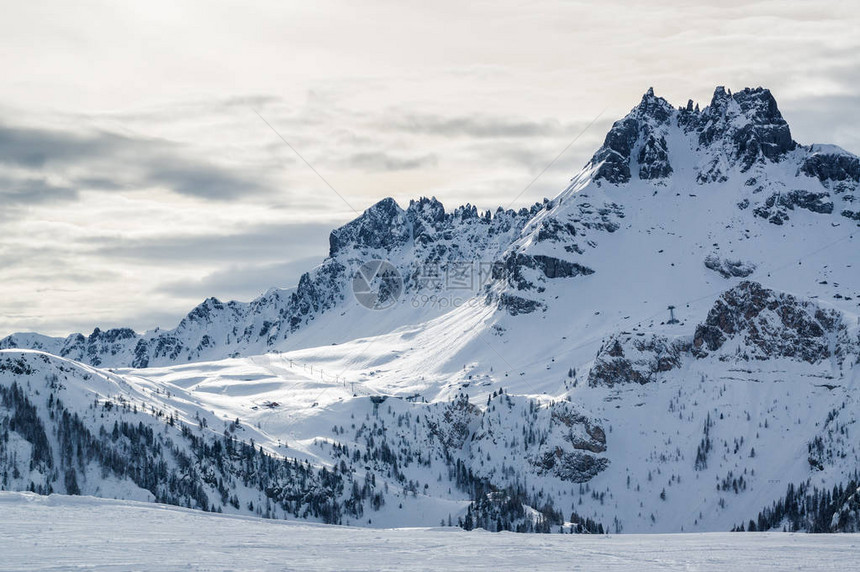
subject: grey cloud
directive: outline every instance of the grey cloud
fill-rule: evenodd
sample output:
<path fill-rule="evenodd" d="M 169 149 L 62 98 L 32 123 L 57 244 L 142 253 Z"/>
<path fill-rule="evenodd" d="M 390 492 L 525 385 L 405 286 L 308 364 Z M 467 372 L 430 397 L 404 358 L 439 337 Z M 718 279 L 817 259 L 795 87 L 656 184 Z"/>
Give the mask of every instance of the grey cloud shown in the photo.
<path fill-rule="evenodd" d="M 0 163 L 31 168 L 42 168 L 49 162 L 66 163 L 111 153 L 111 148 L 117 146 L 127 146 L 130 141 L 125 138 L 105 133 L 94 136 L 83 136 L 49 130 L 0 126 Z"/>
<path fill-rule="evenodd" d="M 105 191 L 126 190 L 130 188 L 128 184 L 118 179 L 105 176 L 93 175 L 95 176 L 88 176 L 78 177 L 74 179 L 75 184 L 78 189 L 83 189 L 101 191 Z"/>
<path fill-rule="evenodd" d="M 415 157 L 401 157 L 384 152 L 361 152 L 350 155 L 345 161 L 349 166 L 372 171 L 398 171 L 419 169 L 429 167 L 436 167 L 438 160 L 434 154 L 428 154 Z"/>
<path fill-rule="evenodd" d="M 12 288 L 15 283 L 32 284 L 34 295 L 49 297 L 64 291 L 92 291 L 95 297 L 99 291 L 97 285 L 111 284 L 121 288 L 123 275 L 107 269 L 152 265 L 183 270 L 176 275 L 189 275 L 189 268 L 204 268 L 203 278 L 150 284 L 152 296 L 144 296 L 133 304 L 121 304 L 117 307 L 88 308 L 86 312 L 77 312 L 72 308 L 53 313 L 50 319 L 37 314 L 37 304 L 6 303 L 0 310 L 3 318 L 1 327 L 8 333 L 24 330 L 36 330 L 52 334 L 66 334 L 73 331 L 90 331 L 95 327 L 132 327 L 139 331 L 157 326 L 173 327 L 197 301 L 213 295 L 223 299 L 249 300 L 272 286 L 287 287 L 296 285 L 301 274 L 321 263 L 328 251 L 327 235 L 335 223 L 314 223 L 310 224 L 260 224 L 232 233 L 220 232 L 199 236 L 163 236 L 147 240 L 131 240 L 120 237 L 103 236 L 77 240 L 70 244 L 3 249 L 0 244 L 0 264 L 7 287 Z M 75 261 L 67 259 L 67 249 L 99 263 L 84 272 Z"/>
<path fill-rule="evenodd" d="M 87 172 L 71 179 L 69 185 L 75 188 L 93 188 L 99 190 L 114 190 L 155 186 L 164 186 L 177 193 L 197 197 L 224 200 L 269 191 L 258 175 L 234 169 L 229 169 L 191 157 L 183 147 L 169 141 L 154 139 L 138 139 L 103 131 L 81 134 L 45 129 L 0 126 L 0 164 L 21 168 L 56 171 L 59 175 L 73 167 Z M 38 192 L 33 195 L 38 201 Z"/>
<path fill-rule="evenodd" d="M 72 259 L 74 255 L 70 251 L 68 243 L 50 244 L 37 244 L 17 245 L 12 248 L 5 248 L 0 244 L 0 271 L 2 271 L 2 283 L 7 286 L 18 281 L 41 284 L 40 288 L 49 288 L 58 283 L 86 284 L 121 278 L 121 273 L 112 270 L 91 268 L 84 269 Z"/>
<path fill-rule="evenodd" d="M 148 170 L 144 177 L 147 182 L 162 185 L 180 194 L 199 197 L 225 200 L 240 197 L 247 194 L 254 194 L 264 189 L 259 183 L 251 180 L 246 176 L 239 175 L 224 169 L 205 164 L 173 159 L 168 161 L 162 158 L 149 165 Z"/>
<path fill-rule="evenodd" d="M 196 281 L 179 281 L 167 283 L 160 286 L 157 291 L 173 296 L 179 296 L 195 299 L 214 296 L 224 300 L 233 299 L 248 300 L 258 295 L 269 287 L 294 287 L 298 282 L 302 274 L 309 271 L 322 262 L 322 257 L 312 256 L 281 263 L 267 264 L 245 264 L 235 265 L 212 273 Z"/>
<path fill-rule="evenodd" d="M 226 108 L 237 107 L 244 108 L 257 107 L 261 107 L 281 102 L 281 97 L 268 94 L 250 94 L 248 95 L 241 95 L 228 97 L 219 101 L 218 105 Z"/>
<path fill-rule="evenodd" d="M 426 115 L 408 115 L 385 125 L 387 127 L 411 133 L 418 133 L 450 137 L 459 136 L 482 138 L 523 138 L 555 135 L 563 131 L 563 127 L 558 121 L 548 120 L 540 122 L 489 117 L 449 117 Z"/>
<path fill-rule="evenodd" d="M 249 120 L 253 118 L 258 120 L 252 110 L 262 110 L 283 103 L 283 97 L 267 94 L 248 94 L 217 98 L 193 99 L 172 102 L 168 105 L 150 107 L 142 110 L 80 114 L 76 116 L 85 121 L 108 119 L 117 120 L 122 124 L 185 121 L 197 118 L 208 118 L 214 115 L 223 117 L 225 113 L 233 113 L 245 111 Z"/>
<path fill-rule="evenodd" d="M 51 183 L 44 178 L 24 178 L 18 179 L 6 176 L 0 176 L 0 198 L 6 206 L 11 205 L 41 203 L 59 200 L 73 199 L 77 197 L 77 190 L 64 185 L 56 185 Z"/>
<path fill-rule="evenodd" d="M 134 240 L 122 237 L 103 236 L 84 239 L 83 243 L 91 247 L 93 254 L 109 258 L 153 262 L 213 262 L 232 264 L 244 261 L 277 261 L 298 256 L 305 257 L 315 254 L 321 258 L 328 252 L 328 235 L 334 225 L 327 223 L 304 223 L 300 224 L 274 224 L 260 225 L 238 233 L 223 232 L 193 236 L 164 236 L 143 240 Z"/>
<path fill-rule="evenodd" d="M 45 292 L 56 291 L 62 289 L 51 285 L 55 282 L 67 282 L 79 285 L 98 283 L 110 280 L 122 279 L 121 273 L 102 270 L 94 271 L 82 271 L 78 269 L 64 269 L 53 266 L 39 271 L 33 271 L 26 276 L 26 281 L 41 281 L 47 285 L 35 289 L 36 292 Z M 73 289 L 65 289 L 70 292 Z"/>
<path fill-rule="evenodd" d="M 860 110 L 860 95 L 847 95 L 817 96 L 788 101 L 781 108 L 791 128 L 793 137 L 801 144 L 824 143 L 838 145 L 855 154 L 860 154 L 860 135 L 854 127 L 855 122 L 846 119 L 846 110 Z"/>

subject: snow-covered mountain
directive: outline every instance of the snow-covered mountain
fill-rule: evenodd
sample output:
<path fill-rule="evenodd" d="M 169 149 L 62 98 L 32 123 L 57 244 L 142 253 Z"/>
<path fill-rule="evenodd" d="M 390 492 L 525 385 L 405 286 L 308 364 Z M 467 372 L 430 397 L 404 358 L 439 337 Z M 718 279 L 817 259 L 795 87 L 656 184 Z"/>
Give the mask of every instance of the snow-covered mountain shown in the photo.
<path fill-rule="evenodd" d="M 97 460 L 63 459 L 52 405 L 44 406 L 45 394 L 72 404 L 93 436 L 110 431 L 95 400 L 141 404 L 136 414 L 123 408 L 110 414 L 164 424 L 146 410 L 168 410 L 192 444 L 225 419 L 270 454 L 309 462 L 303 482 L 327 482 L 327 521 L 401 525 L 452 522 L 488 528 L 644 531 L 728 530 L 755 518 L 756 528 L 856 529 L 858 376 L 860 365 L 860 272 L 855 235 L 860 224 L 860 159 L 834 145 L 798 145 L 769 90 L 758 88 L 735 93 L 717 87 L 710 105 L 674 107 L 648 89 L 638 106 L 611 128 L 602 147 L 559 195 L 527 209 L 479 212 L 470 205 L 447 212 L 435 198 L 412 201 L 405 210 L 388 198 L 331 234 L 329 257 L 290 290 L 272 289 L 250 303 L 205 300 L 174 329 L 138 333 L 122 328 L 61 339 L 18 333 L 1 340 L 5 382 L 33 404 L 26 415 L 41 420 L 54 465 L 34 456 L 33 441 L 18 431 L 16 457 L 1 457 L 20 476 L 3 482 L 4 488 L 27 488 L 28 482 L 62 491 L 62 473 L 72 461 L 78 489 L 96 494 L 160 496 L 161 485 L 110 475 Z M 358 270 L 370 260 L 387 260 L 395 269 L 373 282 L 385 310 L 369 309 L 353 291 Z M 237 493 L 241 506 L 272 504 L 270 515 L 296 514 L 282 494 L 253 482 Z M 234 482 L 237 470 L 202 455 L 194 466 L 194 479 Z M 74 371 L 76 398 L 63 398 L 48 389 L 58 367 Z M 8 420 L 22 411 L 18 397 L 4 405 Z M 100 376 L 116 385 L 91 387 L 84 375 Z M 230 503 L 210 500 L 191 505 L 230 510 Z M 123 484 L 104 488 L 107 476 Z"/>
<path fill-rule="evenodd" d="M 491 217 L 488 212 L 480 216 L 475 207 L 467 205 L 447 214 L 439 201 L 425 198 L 412 202 L 405 211 L 392 199 L 382 200 L 355 220 L 330 233 L 330 255 L 320 266 L 303 275 L 295 289 L 273 288 L 249 303 L 232 301 L 225 303 L 211 297 L 195 308 L 171 331 L 155 330 L 141 335 L 128 328 L 93 331 L 90 335 L 74 334 L 64 338 L 51 338 L 35 334 L 13 334 L 0 341 L 0 348 L 23 348 L 38 349 L 93 365 L 143 367 L 255 354 L 287 347 L 307 346 L 309 342 L 294 335 L 321 315 L 352 302 L 351 281 L 357 266 L 373 257 L 391 259 L 404 269 L 453 261 L 491 260 L 501 254 L 519 234 L 524 224 L 540 209 L 540 205 L 518 211 L 500 209 Z M 407 293 L 423 289 L 420 275 L 407 275 Z M 427 316 L 420 314 L 413 321 Z"/>
<path fill-rule="evenodd" d="M 442 277 L 448 263 L 484 263 L 492 279 L 508 283 L 494 293 L 501 305 L 513 313 L 524 313 L 547 304 L 538 283 L 594 273 L 586 262 L 595 257 L 632 270 L 636 260 L 652 264 L 665 257 L 658 247 L 644 257 L 620 252 L 616 245 L 599 248 L 600 238 L 616 242 L 616 230 L 641 244 L 663 246 L 672 236 L 707 253 L 690 252 L 697 271 L 703 265 L 726 277 L 750 275 L 758 265 L 791 250 L 768 243 L 753 249 L 739 243 L 772 239 L 803 243 L 811 229 L 826 226 L 847 229 L 860 219 L 860 205 L 855 205 L 855 194 L 860 178 L 860 159 L 833 145 L 801 146 L 794 142 L 769 90 L 748 89 L 732 94 L 718 87 L 710 104 L 701 111 L 691 102 L 677 110 L 649 90 L 626 118 L 616 122 L 589 164 L 556 199 L 524 209 L 480 213 L 470 204 L 447 213 L 437 200 L 423 198 L 402 209 L 391 199 L 383 199 L 357 219 L 331 233 L 329 257 L 290 289 L 271 289 L 250 303 L 206 299 L 171 330 L 155 330 L 141 335 L 124 328 L 72 335 L 64 339 L 17 333 L 0 340 L 0 347 L 40 349 L 92 365 L 146 367 L 311 346 L 389 330 L 392 323 L 419 323 L 435 313 L 415 312 L 366 331 L 348 331 L 336 340 L 294 335 L 325 313 L 339 308 L 351 313 L 351 279 L 358 265 L 374 257 L 392 261 L 406 278 L 406 294 L 423 293 L 433 286 L 422 272 L 436 264 Z M 761 222 L 802 228 L 787 232 Z M 740 249 L 750 250 L 750 260 L 742 260 Z M 804 293 L 816 295 L 816 288 L 807 288 Z M 651 240 L 639 240 L 644 232 Z"/>

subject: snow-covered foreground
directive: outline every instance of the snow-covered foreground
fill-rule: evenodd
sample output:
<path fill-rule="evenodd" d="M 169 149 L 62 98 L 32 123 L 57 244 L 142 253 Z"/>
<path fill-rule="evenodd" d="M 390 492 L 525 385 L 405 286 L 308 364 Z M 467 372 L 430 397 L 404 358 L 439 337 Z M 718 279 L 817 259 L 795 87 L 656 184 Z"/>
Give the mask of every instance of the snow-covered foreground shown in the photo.
<path fill-rule="evenodd" d="M 510 569 L 514 567 L 594 570 L 797 569 L 856 570 L 860 534 L 820 535 L 773 533 L 733 533 L 593 536 L 583 535 L 528 535 L 507 533 L 467 532 L 454 528 L 390 529 L 377 530 L 284 522 L 211 514 L 154 504 L 54 495 L 47 497 L 26 493 L 0 493 L 0 568 L 5 569 L 256 569 Z"/>

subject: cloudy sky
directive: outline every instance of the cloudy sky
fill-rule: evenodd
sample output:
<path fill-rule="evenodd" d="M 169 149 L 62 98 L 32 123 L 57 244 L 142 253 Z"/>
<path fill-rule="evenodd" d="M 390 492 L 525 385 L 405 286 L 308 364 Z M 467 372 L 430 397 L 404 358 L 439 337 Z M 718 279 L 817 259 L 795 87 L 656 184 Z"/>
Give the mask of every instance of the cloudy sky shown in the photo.
<path fill-rule="evenodd" d="M 0 285 L 0 336 L 19 330 L 59 335 L 126 324 L 140 330 L 173 324 L 204 296 L 248 300 L 271 286 L 288 287 L 326 255 L 328 231 L 383 197 L 392 196 L 403 204 L 422 195 L 434 195 L 450 206 L 469 202 L 483 208 L 526 204 L 557 193 L 594 152 L 612 121 L 624 115 L 650 86 L 674 104 L 709 101 L 715 85 L 770 87 L 800 143 L 829 142 L 860 152 L 860 7 L 852 1 L 584 2 L 266 1 L 244 2 L 12 2 L 0 0 Z M 260 118 L 275 128 L 346 200 L 339 199 Z M 528 183 L 574 140 L 559 160 L 516 200 Z"/>

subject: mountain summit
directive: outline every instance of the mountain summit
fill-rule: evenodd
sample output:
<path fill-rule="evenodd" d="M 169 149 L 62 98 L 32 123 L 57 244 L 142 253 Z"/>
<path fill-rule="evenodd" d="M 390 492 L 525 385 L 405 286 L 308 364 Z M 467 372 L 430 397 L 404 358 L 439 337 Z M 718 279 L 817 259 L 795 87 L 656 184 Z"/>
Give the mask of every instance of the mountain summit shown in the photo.
<path fill-rule="evenodd" d="M 668 156 L 669 139 L 690 148 L 700 159 L 696 167 L 697 181 L 701 183 L 727 179 L 727 169 L 736 168 L 745 173 L 756 163 L 767 161 L 776 162 L 797 147 L 770 91 L 762 88 L 746 89 L 732 94 L 721 86 L 716 88 L 710 105 L 701 110 L 690 100 L 685 107 L 673 108 L 665 99 L 655 96 L 652 88 L 648 90 L 637 107 L 624 118 L 614 124 L 601 147 L 589 163 L 593 166 L 600 165 L 594 179 L 617 184 L 627 183 L 634 174 L 643 180 L 662 179 L 672 174 L 673 168 Z"/>

